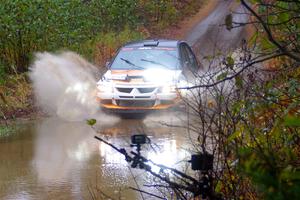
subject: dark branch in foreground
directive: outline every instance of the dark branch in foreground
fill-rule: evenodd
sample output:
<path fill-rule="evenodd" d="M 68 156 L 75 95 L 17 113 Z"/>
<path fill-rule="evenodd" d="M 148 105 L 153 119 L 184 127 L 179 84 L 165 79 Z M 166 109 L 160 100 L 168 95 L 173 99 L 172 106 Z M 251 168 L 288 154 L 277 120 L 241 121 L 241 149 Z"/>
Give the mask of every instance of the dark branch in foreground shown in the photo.
<path fill-rule="evenodd" d="M 250 62 L 244 66 L 237 72 L 230 76 L 228 76 L 220 80 L 209 84 L 205 84 L 197 85 L 189 87 L 180 87 L 176 89 L 189 89 L 187 90 L 198 88 L 208 88 L 213 87 L 217 85 L 226 81 L 231 80 L 238 76 L 248 68 L 258 63 L 261 63 L 265 61 L 285 55 L 284 53 L 276 53 L 278 54 L 271 55 L 264 58 L 258 60 L 254 60 L 251 62 Z"/>
<path fill-rule="evenodd" d="M 287 49 L 287 48 L 283 46 L 277 41 L 276 40 L 273 35 L 271 30 L 269 28 L 267 23 L 244 1 L 246 0 L 241 0 L 242 5 L 257 19 L 262 26 L 268 37 L 269 41 L 275 45 L 280 51 L 281 52 L 285 55 L 293 59 L 298 62 L 300 62 L 300 58 L 299 55 L 295 54 Z"/>
<path fill-rule="evenodd" d="M 166 200 L 166 198 L 161 197 L 157 195 L 147 192 L 146 191 L 131 187 L 128 188 L 139 192 L 142 193 L 146 194 L 150 196 L 157 197 L 155 198 Z"/>

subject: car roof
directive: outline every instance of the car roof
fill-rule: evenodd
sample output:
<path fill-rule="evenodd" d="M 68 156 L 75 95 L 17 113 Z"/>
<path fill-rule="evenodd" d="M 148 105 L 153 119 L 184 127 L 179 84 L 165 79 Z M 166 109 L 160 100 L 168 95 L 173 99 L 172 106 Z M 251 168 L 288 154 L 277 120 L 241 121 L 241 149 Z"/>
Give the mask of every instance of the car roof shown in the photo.
<path fill-rule="evenodd" d="M 130 42 L 125 44 L 123 47 L 141 47 L 148 46 L 165 47 L 177 47 L 179 43 L 183 42 L 184 41 L 177 40 L 159 39 L 146 39 L 148 40 L 143 40 Z"/>

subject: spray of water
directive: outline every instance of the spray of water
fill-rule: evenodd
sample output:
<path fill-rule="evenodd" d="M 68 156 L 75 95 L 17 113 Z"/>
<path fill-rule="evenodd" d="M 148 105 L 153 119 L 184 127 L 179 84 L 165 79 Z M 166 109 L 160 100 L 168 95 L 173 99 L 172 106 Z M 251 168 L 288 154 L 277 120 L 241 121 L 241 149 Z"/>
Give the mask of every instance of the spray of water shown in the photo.
<path fill-rule="evenodd" d="M 63 52 L 58 54 L 44 53 L 38 53 L 32 66 L 31 67 L 30 77 L 33 83 L 34 92 L 39 106 L 50 115 L 57 115 L 62 118 L 67 120 L 74 121 L 83 120 L 89 118 L 97 112 L 98 106 L 95 100 L 95 87 L 98 73 L 98 69 L 75 53 L 71 52 Z"/>

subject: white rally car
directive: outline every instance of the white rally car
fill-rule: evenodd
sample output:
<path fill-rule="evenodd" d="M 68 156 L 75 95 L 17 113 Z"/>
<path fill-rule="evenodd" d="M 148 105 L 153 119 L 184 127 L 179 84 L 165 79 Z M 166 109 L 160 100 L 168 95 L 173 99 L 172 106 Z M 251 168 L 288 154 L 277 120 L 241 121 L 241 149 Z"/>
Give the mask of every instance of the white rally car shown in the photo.
<path fill-rule="evenodd" d="M 145 40 L 141 41 L 128 43 L 119 49 L 118 53 L 107 66 L 107 71 L 97 83 L 97 99 L 100 105 L 103 109 L 118 113 L 144 113 L 148 111 L 167 109 L 177 104 L 180 100 L 180 91 L 176 89 L 180 86 L 185 86 L 187 82 L 187 77 L 198 70 L 198 65 L 194 54 L 188 44 L 184 41 L 170 40 Z"/>

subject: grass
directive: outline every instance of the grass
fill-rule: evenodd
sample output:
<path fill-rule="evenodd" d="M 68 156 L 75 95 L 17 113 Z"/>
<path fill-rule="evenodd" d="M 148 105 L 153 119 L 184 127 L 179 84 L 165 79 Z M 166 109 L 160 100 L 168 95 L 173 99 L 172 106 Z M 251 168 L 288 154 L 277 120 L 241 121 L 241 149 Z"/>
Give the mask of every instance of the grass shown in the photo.
<path fill-rule="evenodd" d="M 120 47 L 125 43 L 130 41 L 139 40 L 144 38 L 149 37 L 149 34 L 145 29 L 141 28 L 137 28 L 136 30 L 132 30 L 128 27 L 125 28 L 125 29 L 119 32 L 112 32 L 114 31 L 104 33 L 100 33 L 91 40 L 83 44 L 82 44 L 80 49 L 78 49 L 78 52 L 86 58 L 90 60 L 98 66 L 103 67 L 107 61 L 109 61 L 114 55 L 119 47 Z"/>
<path fill-rule="evenodd" d="M 17 128 L 17 127 L 10 125 L 0 125 L 0 138 L 8 137 L 9 136 L 16 132 Z"/>
<path fill-rule="evenodd" d="M 24 73 L 22 74 L 18 74 L 12 75 L 5 77 L 5 78 L 0 85 L 0 119 L 2 118 L 3 119 L 10 118 L 19 110 L 27 109 L 31 106 L 30 99 L 32 93 L 32 89 L 30 84 L 27 79 L 27 75 Z"/>

